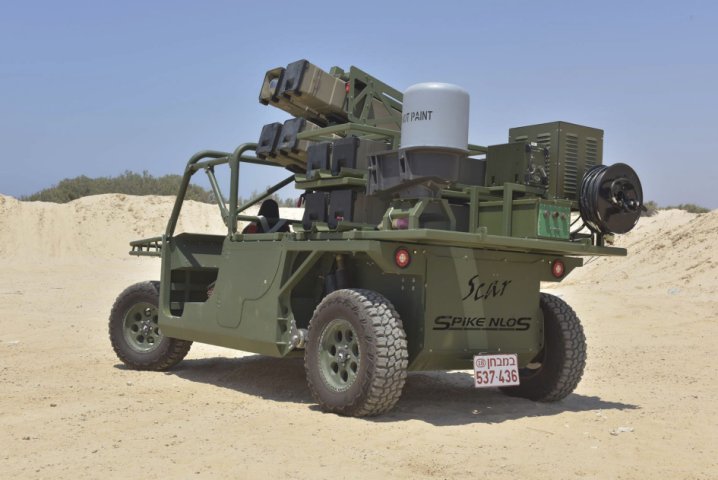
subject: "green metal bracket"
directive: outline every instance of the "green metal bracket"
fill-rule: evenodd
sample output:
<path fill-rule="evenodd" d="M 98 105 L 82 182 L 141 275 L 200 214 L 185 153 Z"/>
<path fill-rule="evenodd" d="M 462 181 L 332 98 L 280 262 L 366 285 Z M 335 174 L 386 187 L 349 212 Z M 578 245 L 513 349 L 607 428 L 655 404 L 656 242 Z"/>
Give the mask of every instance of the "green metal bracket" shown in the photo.
<path fill-rule="evenodd" d="M 161 256 L 161 252 L 163 243 L 163 237 L 159 236 L 130 242 L 131 250 L 129 253 L 134 256 L 153 256 L 157 257 Z"/>
<path fill-rule="evenodd" d="M 348 114 L 350 122 L 372 125 L 384 124 L 388 122 L 395 124 L 397 129 L 401 129 L 401 119 L 403 94 L 397 90 L 356 67 L 352 66 L 349 71 Z M 387 116 L 372 118 L 368 117 L 375 100 L 385 108 Z"/>
<path fill-rule="evenodd" d="M 319 129 L 306 131 L 297 134 L 297 139 L 318 141 L 330 139 L 332 135 L 339 135 L 344 137 L 353 135 L 362 138 L 374 140 L 384 140 L 391 144 L 393 148 L 398 148 L 400 140 L 400 131 L 391 129 L 358 123 L 343 123 Z"/>
<path fill-rule="evenodd" d="M 297 189 L 311 190 L 317 190 L 337 188 L 345 188 L 349 187 L 364 188 L 366 187 L 366 180 L 362 178 L 350 177 L 333 177 L 329 178 L 326 178 L 309 181 L 305 181 L 297 177 L 296 186 Z"/>
<path fill-rule="evenodd" d="M 449 230 L 456 231 L 456 219 L 449 205 L 448 200 L 444 199 L 422 198 L 415 202 L 409 207 L 391 206 L 384 214 L 381 225 L 382 230 L 390 230 L 394 229 L 393 221 L 397 219 L 406 218 L 408 219 L 407 229 L 411 230 L 420 228 L 420 217 L 429 205 L 433 203 L 438 203 L 446 215 L 449 221 Z"/>

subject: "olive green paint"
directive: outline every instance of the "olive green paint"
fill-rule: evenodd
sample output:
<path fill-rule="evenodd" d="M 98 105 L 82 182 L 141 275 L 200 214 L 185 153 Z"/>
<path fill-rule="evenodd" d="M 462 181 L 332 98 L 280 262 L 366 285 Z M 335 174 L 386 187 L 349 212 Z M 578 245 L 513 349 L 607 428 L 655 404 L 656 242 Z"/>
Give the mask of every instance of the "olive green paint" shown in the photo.
<path fill-rule="evenodd" d="M 554 171 L 562 160 L 573 161 L 575 144 L 595 162 L 601 162 L 602 131 L 558 122 L 536 128 L 511 129 L 511 142 L 529 142 L 527 157 L 515 164 L 492 163 L 487 172 L 495 180 L 482 186 L 450 184 L 430 198 L 386 202 L 387 210 L 379 225 L 339 223 L 335 230 L 316 222 L 308 232 L 298 227 L 291 233 L 241 234 L 238 229 L 238 220 L 265 222 L 263 218 L 241 213 L 289 182 L 309 192 L 342 188 L 365 192 L 368 175 L 348 169 L 335 176 L 323 170 L 308 177 L 302 172 L 289 177 L 246 204 L 238 205 L 240 168 L 243 163 L 282 166 L 282 162 L 255 158 L 256 143 L 243 143 L 233 152 L 201 151 L 189 159 L 164 235 L 130 243 L 133 256 L 161 256 L 159 324 L 162 335 L 280 357 L 301 354 L 296 341 L 297 329 L 307 329 L 314 310 L 341 271 L 347 287 L 372 289 L 390 300 L 400 314 L 407 337 L 410 370 L 470 369 L 472 356 L 479 353 L 517 353 L 521 367 L 530 362 L 543 345 L 543 319 L 539 304 L 540 282 L 561 281 L 552 276 L 551 267 L 558 259 L 564 263 L 566 275 L 583 263 L 581 256 L 626 255 L 625 249 L 603 246 L 603 239 L 570 235 L 570 216 L 575 207 L 575 176 L 591 164 L 573 164 L 558 177 Z M 296 135 L 298 139 L 315 141 L 349 135 L 383 141 L 396 149 L 400 139 L 401 93 L 354 67 L 348 73 L 334 68 L 330 74 L 347 82 L 346 120 Z M 226 235 L 174 234 L 192 174 L 206 171 L 217 199 L 225 198 L 214 176 L 215 168 L 225 165 L 230 169 L 228 204 L 218 200 L 218 211 L 227 226 Z M 566 148 L 543 154 L 549 170 L 549 185 L 520 179 L 522 170 L 536 168 L 536 145 L 544 141 Z M 412 262 L 404 268 L 396 266 L 394 255 L 400 246 L 409 250 Z M 268 88 L 275 72 L 269 71 L 259 98 L 271 102 Z M 427 228 L 423 214 L 428 210 L 444 219 Z M 491 155 L 492 149 L 471 145 L 469 155 Z M 406 218 L 408 229 L 393 229 L 394 219 Z M 340 331 L 347 326 L 339 323 L 334 330 Z"/>

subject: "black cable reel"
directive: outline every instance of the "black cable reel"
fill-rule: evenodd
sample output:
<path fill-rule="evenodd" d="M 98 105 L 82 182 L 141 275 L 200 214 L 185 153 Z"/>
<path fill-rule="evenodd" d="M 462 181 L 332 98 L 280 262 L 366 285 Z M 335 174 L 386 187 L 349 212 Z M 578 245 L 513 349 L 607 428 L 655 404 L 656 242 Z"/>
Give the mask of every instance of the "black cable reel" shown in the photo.
<path fill-rule="evenodd" d="M 635 171 L 628 165 L 621 163 L 608 166 L 604 165 L 594 166 L 585 173 L 580 187 L 579 200 L 579 208 L 581 216 L 586 225 L 594 232 L 598 234 L 621 234 L 630 231 L 637 223 L 643 208 L 643 195 L 641 183 Z"/>

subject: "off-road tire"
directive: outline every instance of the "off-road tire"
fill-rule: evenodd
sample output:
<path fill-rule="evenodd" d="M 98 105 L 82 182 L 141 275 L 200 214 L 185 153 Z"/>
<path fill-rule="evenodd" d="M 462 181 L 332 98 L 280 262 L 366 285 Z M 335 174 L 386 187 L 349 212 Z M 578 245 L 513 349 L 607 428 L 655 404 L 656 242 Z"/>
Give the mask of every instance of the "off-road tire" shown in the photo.
<path fill-rule="evenodd" d="M 382 414 L 392 409 L 400 397 L 406 378 L 408 361 L 407 342 L 401 319 L 392 304 L 380 294 L 369 290 L 355 289 L 341 289 L 328 294 L 317 307 L 310 322 L 305 353 L 305 367 L 309 389 L 313 397 L 324 411 L 342 415 L 360 417 Z M 346 385 L 346 389 L 337 388 L 330 383 L 329 373 L 322 363 L 330 353 L 322 346 L 325 332 L 329 332 L 337 321 L 350 325 L 356 335 L 358 367 L 352 382 Z"/>
<path fill-rule="evenodd" d="M 147 351 L 140 351 L 132 346 L 125 334 L 126 325 L 125 320 L 132 308 L 142 304 L 148 304 L 157 308 L 159 304 L 159 282 L 149 281 L 135 284 L 127 288 L 117 297 L 111 311 L 109 321 L 109 335 L 112 346 L 117 356 L 124 364 L 133 369 L 159 371 L 171 368 L 183 359 L 190 349 L 192 342 L 168 337 L 160 334 L 161 339 Z"/>
<path fill-rule="evenodd" d="M 578 317 L 569 305 L 561 299 L 549 294 L 541 293 L 540 304 L 544 319 L 544 348 L 537 358 L 542 366 L 535 371 L 520 369 L 520 386 L 500 388 L 507 395 L 525 398 L 536 401 L 547 402 L 559 401 L 572 393 L 580 381 L 584 370 L 586 359 L 586 343 L 584 333 Z"/>

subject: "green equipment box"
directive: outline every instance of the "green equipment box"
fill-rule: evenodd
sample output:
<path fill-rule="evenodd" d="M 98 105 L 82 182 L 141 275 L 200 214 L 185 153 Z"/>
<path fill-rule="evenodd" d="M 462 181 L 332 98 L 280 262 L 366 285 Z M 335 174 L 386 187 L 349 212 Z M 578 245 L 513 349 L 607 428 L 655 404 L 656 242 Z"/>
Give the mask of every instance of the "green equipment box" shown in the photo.
<path fill-rule="evenodd" d="M 491 235 L 504 235 L 522 238 L 539 238 L 568 240 L 569 236 L 570 218 L 570 201 L 548 201 L 535 198 L 513 200 L 511 212 L 508 216 L 504 210 L 506 204 L 502 201 L 481 202 L 479 210 L 479 222 L 481 226 L 487 228 L 487 233 Z M 510 217 L 510 223 L 504 220 Z"/>
<path fill-rule="evenodd" d="M 548 176 L 548 199 L 563 198 L 574 200 L 578 200 L 579 187 L 584 174 L 591 167 L 602 164 L 603 142 L 603 130 L 560 121 L 513 128 L 509 129 L 509 142 L 529 142 L 536 143 L 539 147 L 548 149 L 549 156 L 547 162 L 546 168 Z"/>

